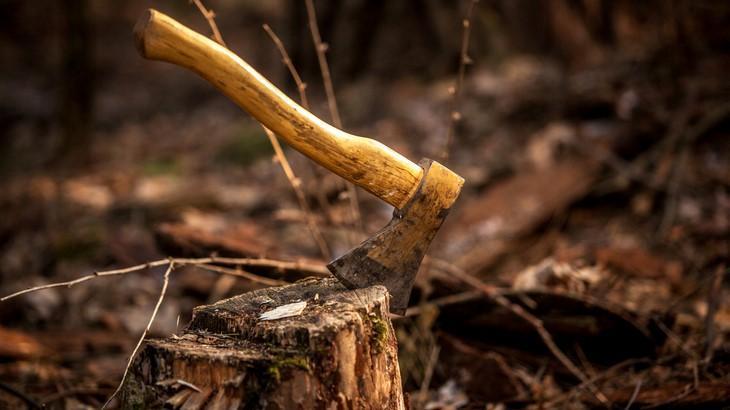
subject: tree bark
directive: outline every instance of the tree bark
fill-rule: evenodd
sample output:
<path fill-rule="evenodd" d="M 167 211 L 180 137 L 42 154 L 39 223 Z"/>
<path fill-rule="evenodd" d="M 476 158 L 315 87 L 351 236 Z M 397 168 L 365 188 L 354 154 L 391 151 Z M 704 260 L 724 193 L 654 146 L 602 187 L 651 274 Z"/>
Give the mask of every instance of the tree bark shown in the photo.
<path fill-rule="evenodd" d="M 259 290 L 195 309 L 191 323 L 181 336 L 148 341 L 132 365 L 122 396 L 123 408 L 148 408 L 163 405 L 187 409 L 236 409 L 240 408 L 293 409 L 404 409 L 404 404 L 397 355 L 397 344 L 389 317 L 388 291 L 380 286 L 348 291 L 333 278 L 322 279 L 307 279 L 291 285 Z M 303 301 L 307 305 L 298 315 L 274 320 L 264 320 L 261 315 L 276 308 Z"/>

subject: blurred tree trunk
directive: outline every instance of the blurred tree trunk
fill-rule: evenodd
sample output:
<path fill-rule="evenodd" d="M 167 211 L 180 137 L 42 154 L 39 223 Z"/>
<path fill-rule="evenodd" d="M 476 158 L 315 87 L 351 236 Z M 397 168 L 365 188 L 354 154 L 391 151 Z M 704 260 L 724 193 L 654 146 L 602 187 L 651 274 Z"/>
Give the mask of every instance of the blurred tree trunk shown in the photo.
<path fill-rule="evenodd" d="M 394 2 L 382 0 L 351 0 L 346 2 L 334 0 L 315 1 L 318 22 L 323 41 L 328 45 L 328 57 L 336 89 L 339 78 L 351 80 L 366 75 L 388 76 L 399 73 L 417 71 L 425 76 L 449 74 L 453 72 L 453 62 L 458 59 L 462 11 L 458 4 L 442 0 L 415 0 L 404 2 Z M 294 0 L 287 9 L 285 43 L 291 45 L 289 51 L 294 62 L 308 82 L 317 84 L 321 81 L 319 67 L 309 31 L 307 15 L 303 1 Z"/>
<path fill-rule="evenodd" d="M 93 52 L 93 36 L 88 4 L 87 0 L 62 0 L 60 14 L 61 22 L 62 52 L 60 69 L 61 85 L 58 103 L 58 110 L 61 139 L 57 161 L 67 164 L 81 163 L 89 159 L 89 145 L 91 141 L 91 131 L 93 119 L 93 103 L 94 85 L 92 56 Z"/>
<path fill-rule="evenodd" d="M 549 54 L 553 49 L 553 42 L 548 12 L 549 4 L 543 1 L 536 2 L 531 0 L 502 0 L 501 3 L 504 15 L 506 34 L 511 39 L 511 43 L 515 50 L 519 52 L 541 54 Z"/>

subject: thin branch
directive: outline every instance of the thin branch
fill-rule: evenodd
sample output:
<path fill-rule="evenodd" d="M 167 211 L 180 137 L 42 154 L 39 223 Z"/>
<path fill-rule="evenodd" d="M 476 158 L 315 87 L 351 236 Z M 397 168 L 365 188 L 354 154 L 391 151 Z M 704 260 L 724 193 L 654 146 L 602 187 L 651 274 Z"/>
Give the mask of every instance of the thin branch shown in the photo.
<path fill-rule="evenodd" d="M 183 261 L 183 263 L 216 263 L 230 265 L 252 266 L 273 268 L 281 270 L 294 270 L 303 272 L 318 276 L 322 276 L 331 274 L 324 264 L 299 261 L 283 261 L 261 258 L 237 258 L 215 257 L 209 258 L 191 259 L 175 259 L 175 261 Z"/>
<path fill-rule="evenodd" d="M 448 161 L 451 149 L 454 141 L 456 130 L 456 126 L 462 119 L 462 114 L 460 111 L 462 91 L 466 68 L 472 61 L 468 55 L 469 44 L 471 28 L 471 20 L 474 7 L 478 0 L 469 0 L 469 4 L 464 18 L 462 21 L 462 31 L 461 46 L 459 64 L 457 79 L 453 86 L 448 89 L 452 97 L 449 115 L 449 125 L 446 143 L 441 156 L 443 162 Z"/>
<path fill-rule="evenodd" d="M 684 114 L 679 117 L 684 118 L 684 121 L 680 123 L 681 128 L 673 134 L 668 137 L 672 145 L 676 146 L 675 159 L 672 164 L 667 184 L 667 197 L 664 210 L 658 230 L 661 237 L 665 236 L 674 223 L 678 205 L 680 189 L 683 181 L 683 175 L 688 163 L 692 144 L 700 137 L 721 121 L 730 116 L 730 104 L 726 103 L 713 107 L 692 127 L 687 127 L 688 114 Z M 694 104 L 695 98 L 689 97 L 689 104 Z"/>
<path fill-rule="evenodd" d="M 446 270 L 458 279 L 476 289 L 481 291 L 500 305 L 508 309 L 531 325 L 536 331 L 543 341 L 546 346 L 559 362 L 574 375 L 577 379 L 586 384 L 593 395 L 601 402 L 607 405 L 610 401 L 571 360 L 558 346 L 551 335 L 544 326 L 541 320 L 527 311 L 521 306 L 510 301 L 496 288 L 486 284 L 472 275 L 455 266 L 443 261 L 432 259 L 432 263 L 439 264 L 442 269 Z"/>
<path fill-rule="evenodd" d="M 205 269 L 220 273 L 237 276 L 244 277 L 250 280 L 271 285 L 279 285 L 283 282 L 272 279 L 263 278 L 243 271 L 228 269 L 209 264 L 214 263 L 231 265 L 269 267 L 280 269 L 292 269 L 309 272 L 318 275 L 327 274 L 327 270 L 324 266 L 303 262 L 285 262 L 267 259 L 237 258 L 226 258 L 210 257 L 206 258 L 170 258 L 157 260 L 125 268 L 97 272 L 73 280 L 38 286 L 16 292 L 1 298 L 1 302 L 28 293 L 58 287 L 69 287 L 96 278 L 122 275 L 168 264 L 163 279 L 163 285 L 157 302 L 147 325 L 130 357 L 119 385 L 106 402 L 102 408 L 106 408 L 113 399 L 121 390 L 128 374 L 132 362 L 152 325 L 166 294 L 169 282 L 169 277 L 172 271 L 176 266 L 195 265 Z"/>
<path fill-rule="evenodd" d="M 433 307 L 441 307 L 473 300 L 482 296 L 482 292 L 470 290 L 468 291 L 430 300 L 428 302 L 408 308 L 406 314 L 402 316 L 400 315 L 393 315 L 392 319 L 411 317 L 420 315 L 426 309 Z"/>
<path fill-rule="evenodd" d="M 317 22 L 316 11 L 312 0 L 306 0 L 305 3 L 307 11 L 309 27 L 316 52 L 325 90 L 328 105 L 331 117 L 333 122 L 336 127 L 342 129 L 343 127 L 340 115 L 338 109 L 329 67 L 325 54 L 327 50 L 328 46 L 322 41 Z M 357 191 L 351 182 L 346 182 L 348 196 L 352 217 L 356 227 L 360 232 L 364 232 L 363 222 L 361 216 Z M 352 238 L 356 242 L 356 238 Z"/>
<path fill-rule="evenodd" d="M 640 183 L 646 187 L 658 192 L 664 191 L 664 187 L 660 184 L 656 182 L 645 172 L 643 163 L 644 161 L 639 159 L 632 161 L 625 160 L 609 150 L 598 145 L 578 140 L 573 143 L 573 146 L 578 149 L 584 154 L 588 155 L 596 159 L 605 164 L 622 177 Z"/>
<path fill-rule="evenodd" d="M 641 358 L 637 359 L 629 359 L 619 363 L 594 376 L 589 380 L 573 387 L 568 391 L 552 398 L 545 403 L 545 408 L 559 408 L 560 404 L 569 399 L 580 390 L 592 383 L 594 384 L 604 379 L 608 379 L 613 374 L 627 367 L 639 364 L 645 364 L 651 361 L 647 358 Z"/>
<path fill-rule="evenodd" d="M 100 271 L 71 280 L 38 286 L 18 291 L 0 298 L 1 302 L 29 293 L 47 289 L 62 287 L 70 287 L 98 277 L 104 277 L 115 276 L 143 270 L 150 268 L 162 266 L 172 262 L 177 266 L 211 264 L 250 266 L 271 268 L 281 270 L 294 270 L 303 272 L 318 276 L 324 276 L 330 273 L 324 265 L 314 263 L 298 261 L 282 261 L 260 258 L 237 258 L 215 257 L 208 257 L 206 258 L 170 258 L 157 260 L 125 268 L 105 271 Z M 259 277 L 259 282 L 263 279 Z"/>
<path fill-rule="evenodd" d="M 711 362 L 714 354 L 716 333 L 715 317 L 721 304 L 721 296 L 723 279 L 725 274 L 725 266 L 719 265 L 715 273 L 708 293 L 707 312 L 705 318 L 705 354 L 704 356 L 705 368 L 707 368 Z"/>
<path fill-rule="evenodd" d="M 435 369 L 436 364 L 437 364 L 440 352 L 440 348 L 438 345 L 434 345 L 431 350 L 426 368 L 424 372 L 424 376 L 419 390 L 418 396 L 418 400 L 420 405 L 424 405 L 427 401 L 428 392 Z"/>
<path fill-rule="evenodd" d="M 274 133 L 262 125 L 262 126 L 270 141 L 274 150 L 278 162 L 281 166 L 292 188 L 295 192 L 298 202 L 307 219 L 307 226 L 317 245 L 323 258 L 328 260 L 331 259 L 331 253 L 327 244 L 313 216 L 304 194 L 301 188 L 301 183 L 300 179 L 296 177 Z M 215 40 L 225 47 L 227 47 L 224 41 L 215 21 L 215 13 L 204 6 L 201 0 L 192 0 L 205 18 L 213 31 Z"/>
<path fill-rule="evenodd" d="M 95 278 L 108 276 L 121 275 L 159 265 L 145 264 L 113 271 L 101 272 L 97 272 L 73 280 L 37 286 L 30 288 L 18 291 L 0 298 L 0 302 L 28 293 L 48 289 L 60 287 L 71 287 L 77 284 L 82 283 Z"/>
<path fill-rule="evenodd" d="M 170 274 L 174 268 L 175 263 L 170 259 L 168 267 L 163 276 L 163 284 L 160 293 L 153 311 L 146 327 L 138 341 L 129 358 L 121 380 L 118 386 L 102 407 L 102 409 L 106 408 L 113 399 L 121 390 L 128 375 L 129 370 L 136 355 L 155 319 L 166 294 L 169 282 L 169 278 Z"/>
<path fill-rule="evenodd" d="M 301 181 L 294 173 L 285 155 L 277 138 L 273 132 L 267 128 L 263 127 L 275 152 L 276 157 L 282 168 L 297 198 L 299 205 L 305 216 L 308 228 L 318 247 L 323 257 L 328 260 L 331 259 L 331 252 L 324 238 L 308 203 L 305 195 L 301 187 Z"/>
<path fill-rule="evenodd" d="M 286 281 L 271 279 L 238 269 L 233 269 L 207 264 L 197 264 L 196 267 L 209 271 L 237 277 L 241 277 L 247 279 L 252 282 L 263 284 L 269 286 L 279 286 L 289 284 Z"/>
<path fill-rule="evenodd" d="M 630 399 L 625 407 L 625 410 L 629 410 L 637 398 L 641 388 L 643 380 L 641 378 L 637 383 L 630 398 Z"/>
<path fill-rule="evenodd" d="M 213 34 L 213 39 L 217 42 L 223 46 L 227 48 L 227 46 L 223 39 L 221 34 L 215 21 L 216 14 L 212 9 L 210 10 L 206 9 L 201 0 L 191 0 L 191 2 L 195 4 L 201 13 L 207 21 L 212 30 Z"/>
<path fill-rule="evenodd" d="M 28 409 L 41 409 L 46 408 L 40 404 L 32 398 L 22 391 L 4 382 L 0 382 L 0 390 L 4 391 L 18 398 L 23 401 L 26 405 Z"/>
<path fill-rule="evenodd" d="M 307 85 L 301 78 L 292 61 L 283 43 L 268 24 L 263 24 L 263 28 L 269 36 L 279 52 L 281 56 L 283 65 L 284 63 L 297 87 L 299 93 L 301 105 L 307 110 L 310 110 L 306 89 Z M 316 197 L 320 207 L 324 212 L 329 221 L 333 221 L 331 208 L 324 189 L 324 184 L 318 183 L 318 189 L 316 189 Z M 314 162 L 309 162 L 312 171 L 318 181 L 322 181 L 324 177 L 322 170 Z"/>
<path fill-rule="evenodd" d="M 290 73 L 297 87 L 300 97 L 301 104 L 305 109 L 310 110 L 306 90 L 307 85 L 301 78 L 292 61 L 283 43 L 270 27 L 268 24 L 263 24 L 263 28 L 272 40 L 280 54 L 282 58 L 282 62 Z"/>
<path fill-rule="evenodd" d="M 318 26 L 315 7 L 312 0 L 306 0 L 305 2 L 308 18 L 309 27 L 316 52 L 323 81 L 329 110 L 334 125 L 338 128 L 342 128 L 342 123 L 338 108 L 328 63 L 325 54 L 329 46 L 322 41 Z"/>
<path fill-rule="evenodd" d="M 656 322 L 656 324 L 659 329 L 666 335 L 668 339 L 676 345 L 681 353 L 685 355 L 689 363 L 690 362 L 695 362 L 699 361 L 699 356 L 692 347 L 694 346 L 687 346 L 692 342 L 688 341 L 685 342 L 682 338 L 660 321 Z"/>

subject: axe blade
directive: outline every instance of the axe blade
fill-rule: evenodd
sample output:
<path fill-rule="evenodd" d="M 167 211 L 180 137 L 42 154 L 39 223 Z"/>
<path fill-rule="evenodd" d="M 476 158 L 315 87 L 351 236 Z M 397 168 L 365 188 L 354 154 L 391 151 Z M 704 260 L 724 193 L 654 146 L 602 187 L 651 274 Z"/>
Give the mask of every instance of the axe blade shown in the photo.
<path fill-rule="evenodd" d="M 416 192 L 403 208 L 394 212 L 393 218 L 387 226 L 352 250 L 328 264 L 329 270 L 346 286 L 351 289 L 379 285 L 385 286 L 391 294 L 390 311 L 400 315 L 405 314 L 413 284 L 422 260 L 432 240 L 459 194 L 464 181 L 461 177 L 437 162 L 424 159 L 419 165 L 424 169 L 424 175 Z"/>

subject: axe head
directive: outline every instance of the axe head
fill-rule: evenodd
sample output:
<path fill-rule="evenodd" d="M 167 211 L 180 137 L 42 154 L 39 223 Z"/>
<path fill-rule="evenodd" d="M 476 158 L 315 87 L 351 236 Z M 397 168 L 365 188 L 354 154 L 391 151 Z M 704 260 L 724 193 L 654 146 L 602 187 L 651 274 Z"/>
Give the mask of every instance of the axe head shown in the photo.
<path fill-rule="evenodd" d="M 401 315 L 405 313 L 414 281 L 422 260 L 432 240 L 459 194 L 464 181 L 461 177 L 437 162 L 424 159 L 419 165 L 425 170 L 417 191 L 403 208 L 395 211 L 392 221 L 376 234 L 328 265 L 329 270 L 348 288 L 360 288 L 375 285 L 384 285 L 391 294 L 390 311 Z"/>

